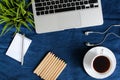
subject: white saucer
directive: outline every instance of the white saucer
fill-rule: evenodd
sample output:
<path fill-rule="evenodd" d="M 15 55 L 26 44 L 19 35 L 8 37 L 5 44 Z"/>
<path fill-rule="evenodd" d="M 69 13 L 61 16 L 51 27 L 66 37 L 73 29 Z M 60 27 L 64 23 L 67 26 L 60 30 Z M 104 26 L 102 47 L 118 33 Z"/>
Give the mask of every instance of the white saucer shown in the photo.
<path fill-rule="evenodd" d="M 89 50 L 86 54 L 83 60 L 83 65 L 85 70 L 88 74 L 90 76 L 97 79 L 102 79 L 107 77 L 111 75 L 114 71 L 116 67 L 116 59 L 112 51 L 107 48 L 103 47 L 99 46 L 101 47 L 95 47 Z M 103 54 L 108 56 L 111 60 L 111 64 L 112 66 L 109 71 L 110 72 L 103 73 L 99 73 L 94 70 L 91 66 L 91 65 L 87 63 L 90 63 L 89 59 L 92 53 L 95 52 L 97 54 L 99 54 L 94 51 L 100 52 L 101 49 L 105 50 L 103 52 Z"/>

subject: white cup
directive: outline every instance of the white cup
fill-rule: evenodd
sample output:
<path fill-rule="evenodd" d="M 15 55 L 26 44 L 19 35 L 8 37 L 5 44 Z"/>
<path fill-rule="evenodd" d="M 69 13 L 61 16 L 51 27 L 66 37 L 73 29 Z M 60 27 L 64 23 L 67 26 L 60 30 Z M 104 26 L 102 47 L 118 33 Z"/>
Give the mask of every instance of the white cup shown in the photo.
<path fill-rule="evenodd" d="M 89 50 L 86 54 L 83 61 L 83 65 L 87 73 L 91 76 L 95 78 L 101 79 L 105 78 L 109 76 L 114 72 L 116 65 L 116 59 L 112 51 L 105 47 L 99 46 L 97 47 L 95 47 Z M 107 67 L 102 66 L 103 68 L 99 67 L 100 65 L 101 67 L 100 63 L 102 63 L 99 59 L 99 63 L 97 64 L 96 60 L 98 60 L 98 58 L 102 60 L 103 62 L 103 59 L 101 59 L 101 55 L 105 60 L 107 64 L 108 62 L 107 66 L 109 63 L 109 66 Z M 97 65 L 97 68 L 93 67 L 96 65 L 94 65 L 95 61 Z M 98 67 L 100 68 L 101 70 L 98 69 Z M 104 64 L 105 66 L 107 65 L 105 64 Z"/>
<path fill-rule="evenodd" d="M 102 54 L 104 53 L 100 53 L 94 57 L 91 61 L 90 64 L 91 62 L 91 67 L 93 70 L 94 71 L 100 74 L 104 74 L 109 73 L 109 72 L 111 69 L 112 65 L 112 61 L 110 57 L 106 55 Z"/>

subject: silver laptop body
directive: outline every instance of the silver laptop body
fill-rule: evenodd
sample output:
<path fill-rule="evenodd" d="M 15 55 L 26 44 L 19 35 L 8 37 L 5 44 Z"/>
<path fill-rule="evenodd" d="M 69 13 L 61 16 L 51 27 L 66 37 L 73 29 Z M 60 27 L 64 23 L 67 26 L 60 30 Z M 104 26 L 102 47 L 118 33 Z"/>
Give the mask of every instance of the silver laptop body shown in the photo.
<path fill-rule="evenodd" d="M 76 28 L 80 28 L 94 26 L 103 24 L 103 18 L 101 6 L 101 1 L 99 0 L 34 0 L 32 2 L 33 11 L 34 15 L 35 27 L 35 29 L 37 33 L 42 33 L 58 31 L 68 29 Z M 48 9 L 52 9 L 53 12 L 49 12 L 51 11 Z M 81 1 L 84 4 L 82 5 L 81 6 Z M 64 5 L 62 4 L 61 6 L 62 1 L 63 1 Z M 51 5 L 48 5 L 49 2 Z M 69 1 L 67 2 L 66 2 L 64 1 Z M 52 4 L 53 7 L 51 7 Z M 67 7 L 65 7 L 66 4 Z M 59 8 L 54 8 L 57 7 Z M 71 9 L 73 10 L 68 10 Z M 70 1 L 72 2 L 68 2 Z M 86 1 L 86 3 L 84 2 Z M 52 3 L 53 1 L 53 5 Z M 57 3 L 58 1 L 59 3 Z M 73 6 L 72 4 L 73 2 Z M 60 7 L 59 5 L 60 4 Z M 55 6 L 56 5 L 58 6 Z M 78 5 L 80 6 L 77 6 Z M 46 7 L 47 6 L 49 7 Z M 63 8 L 64 7 L 64 10 Z"/>

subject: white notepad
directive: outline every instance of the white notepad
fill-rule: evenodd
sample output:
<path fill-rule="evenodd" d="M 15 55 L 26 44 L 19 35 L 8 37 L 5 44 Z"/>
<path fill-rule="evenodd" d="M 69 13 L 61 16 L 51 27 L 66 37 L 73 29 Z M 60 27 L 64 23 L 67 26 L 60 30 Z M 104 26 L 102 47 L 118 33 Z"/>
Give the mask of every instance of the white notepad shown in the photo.
<path fill-rule="evenodd" d="M 21 57 L 22 49 L 22 38 L 23 38 L 21 34 L 17 33 L 16 34 L 14 38 L 7 51 L 6 54 L 7 55 L 12 58 L 20 62 L 21 62 L 21 59 L 22 55 Z M 24 41 L 23 39 L 24 43 L 23 46 L 24 44 L 23 49 L 24 47 L 23 52 L 23 58 L 26 53 L 32 41 L 33 40 L 27 39 L 29 38 L 24 37 Z"/>

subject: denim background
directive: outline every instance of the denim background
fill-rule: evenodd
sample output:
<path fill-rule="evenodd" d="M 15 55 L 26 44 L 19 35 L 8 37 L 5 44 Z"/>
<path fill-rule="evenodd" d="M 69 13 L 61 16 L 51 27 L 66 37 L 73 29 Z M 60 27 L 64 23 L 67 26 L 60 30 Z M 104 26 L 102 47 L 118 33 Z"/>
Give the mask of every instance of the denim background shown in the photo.
<path fill-rule="evenodd" d="M 0 38 L 0 80 L 42 80 L 34 74 L 33 75 L 33 71 L 39 63 L 44 57 L 47 53 L 47 52 L 51 51 L 55 53 L 56 55 L 65 60 L 68 65 L 67 66 L 57 80 L 97 80 L 87 75 L 83 67 L 83 58 L 85 54 L 88 50 L 92 48 L 93 47 L 88 47 L 83 44 L 86 42 L 97 43 L 101 41 L 105 37 L 105 33 L 104 35 L 94 34 L 92 34 L 88 36 L 85 36 L 84 33 L 86 31 L 98 31 L 103 32 L 111 25 L 116 24 L 120 24 L 120 0 L 102 0 L 102 5 L 104 21 L 104 24 L 100 26 L 96 26 L 87 28 L 71 29 L 66 30 L 62 31 L 48 33 L 42 34 L 36 34 L 34 28 L 32 33 L 23 27 L 21 29 L 22 32 L 20 33 L 25 33 L 28 38 L 32 39 L 32 42 L 25 56 L 24 61 L 24 65 L 22 66 L 21 67 L 20 63 L 9 57 L 5 55 L 6 52 L 13 38 L 13 35 L 15 30 L 14 28 L 11 30 L 5 35 L 1 37 Z M 120 39 L 112 35 L 110 35 L 105 41 L 101 46 L 107 47 L 113 51 L 115 56 L 117 60 L 117 65 L 115 71 L 112 75 L 107 78 L 103 79 L 104 80 L 120 80 Z M 113 27 L 107 32 L 114 32 L 119 35 L 120 35 L 120 27 Z M 0 25 L 0 30 L 2 29 L 3 25 Z"/>

